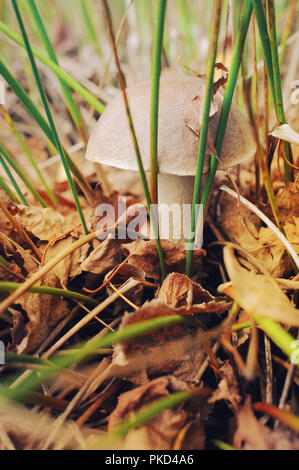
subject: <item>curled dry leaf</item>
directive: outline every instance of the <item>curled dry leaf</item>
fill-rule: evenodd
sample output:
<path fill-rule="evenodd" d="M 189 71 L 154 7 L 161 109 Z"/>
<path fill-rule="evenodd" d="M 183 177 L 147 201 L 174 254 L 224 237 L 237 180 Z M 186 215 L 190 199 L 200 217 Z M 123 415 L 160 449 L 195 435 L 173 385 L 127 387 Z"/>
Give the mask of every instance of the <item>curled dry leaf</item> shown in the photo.
<path fill-rule="evenodd" d="M 216 298 L 213 296 L 199 284 L 193 281 L 186 275 L 178 273 L 170 273 L 164 281 L 158 293 L 157 297 L 159 301 L 168 306 L 176 309 L 176 312 L 181 315 L 185 315 L 217 313 L 219 314 L 227 311 L 231 304 L 225 297 L 218 297 Z"/>
<path fill-rule="evenodd" d="M 260 422 L 253 413 L 250 398 L 248 397 L 245 402 L 244 406 L 238 411 L 236 415 L 237 429 L 233 438 L 233 446 L 240 450 L 299 450 L 299 439 L 292 437 L 291 433 L 287 431 L 272 431 Z"/>
<path fill-rule="evenodd" d="M 283 277 L 290 272 L 291 266 L 284 246 L 280 246 L 276 236 L 275 244 L 272 244 L 272 233 L 271 229 L 261 227 L 261 222 L 259 218 L 243 205 L 238 205 L 238 201 L 230 197 L 226 194 L 223 194 L 220 201 L 221 211 L 221 227 L 227 235 L 228 239 L 239 244 L 243 248 L 256 258 L 257 262 L 261 264 L 274 277 Z"/>
<path fill-rule="evenodd" d="M 299 134 L 288 124 L 284 124 L 276 128 L 269 134 L 278 139 L 286 141 L 299 146 Z"/>
<path fill-rule="evenodd" d="M 145 272 L 147 277 L 158 280 L 160 277 L 160 266 L 156 248 L 156 244 L 154 240 L 145 241 L 140 239 L 138 239 L 129 244 L 123 245 L 124 251 L 126 256 L 130 255 L 129 263 L 137 266 Z M 161 240 L 161 242 L 165 263 L 169 271 L 183 272 L 185 268 L 186 252 L 183 245 L 175 244 L 166 240 Z M 193 264 L 195 267 L 200 265 L 205 254 L 204 250 L 200 249 L 193 252 Z"/>
<path fill-rule="evenodd" d="M 72 227 L 66 224 L 65 217 L 53 209 L 51 208 L 44 208 L 36 206 L 26 207 L 28 206 L 18 206 L 18 210 L 17 217 L 19 221 L 26 230 L 31 233 L 37 238 L 42 241 L 49 241 L 64 233 Z"/>
<path fill-rule="evenodd" d="M 136 383 L 143 383 L 147 381 L 148 377 L 156 373 L 165 374 L 172 372 L 186 382 L 193 383 L 198 369 L 205 357 L 205 353 L 202 344 L 203 331 L 196 327 L 185 325 L 173 325 L 141 336 L 124 344 L 116 344 L 114 351 L 113 365 L 120 367 L 118 373 Z M 143 307 L 136 311 L 131 313 L 126 313 L 123 317 L 121 324 L 121 328 L 140 322 L 163 316 L 167 316 L 177 314 L 182 314 L 191 315 L 188 310 L 183 308 L 179 310 L 167 307 L 156 300 L 146 303 Z"/>
<path fill-rule="evenodd" d="M 8 262 L 12 262 L 16 263 L 21 270 L 22 274 L 26 274 L 30 273 L 34 271 L 38 268 L 38 264 L 31 255 L 29 251 L 24 249 L 17 243 L 6 235 L 0 231 L 0 250 L 4 255 Z"/>
<path fill-rule="evenodd" d="M 241 267 L 233 253 L 232 248 L 224 247 L 224 260 L 228 274 L 231 280 L 232 286 L 232 296 L 238 303 L 248 314 L 257 315 L 270 318 L 281 323 L 293 326 L 299 326 L 299 312 L 291 303 L 288 298 L 273 280 L 249 271 Z M 226 287 L 225 291 L 229 292 Z"/>
<path fill-rule="evenodd" d="M 215 298 L 199 284 L 193 281 L 187 276 L 183 274 L 177 273 L 170 273 L 164 281 L 158 293 L 158 299 L 163 303 L 171 307 L 175 308 L 188 305 L 197 304 L 204 302 L 209 302 Z"/>
<path fill-rule="evenodd" d="M 294 219 L 299 217 L 299 179 L 297 175 L 294 182 L 286 182 L 283 187 L 277 192 L 276 199 L 277 205 L 279 209 L 280 218 L 283 223 L 290 222 L 292 223 Z"/>
<path fill-rule="evenodd" d="M 82 272 L 81 263 L 86 257 L 88 250 L 88 244 L 85 244 L 79 248 L 68 255 L 51 270 L 59 279 L 62 286 L 66 286 L 69 280 L 80 274 Z M 55 242 L 52 246 L 49 247 L 46 253 L 45 260 L 45 264 L 50 260 L 57 255 L 62 252 L 66 252 L 67 250 L 76 240 L 73 236 L 69 235 L 68 236 Z"/>
<path fill-rule="evenodd" d="M 94 248 L 94 249 L 88 256 L 81 264 L 81 270 L 86 272 L 95 274 L 99 277 L 103 276 L 109 271 L 122 261 L 123 253 L 119 241 L 110 237 L 108 237 Z"/>
<path fill-rule="evenodd" d="M 129 432 L 124 439 L 122 450 L 167 450 L 172 449 L 177 437 L 188 421 L 193 418 L 186 411 L 166 409 L 155 418 L 148 423 L 140 427 Z M 114 411 L 110 414 L 108 429 L 112 430 L 116 428 L 125 420 L 133 418 L 135 414 L 155 401 L 167 396 L 171 393 L 188 389 L 185 383 L 171 376 L 164 376 L 156 379 L 148 383 L 123 394 L 119 397 L 118 404 Z M 201 432 L 197 436 L 198 438 L 196 442 L 193 440 L 193 449 L 202 449 L 205 441 L 204 430 L 200 426 Z M 181 444 L 184 449 L 184 439 Z M 199 422 L 198 418 L 195 422 Z"/>
<path fill-rule="evenodd" d="M 28 319 L 28 321 L 25 325 L 24 332 L 25 336 L 21 338 L 20 333 L 13 332 L 15 339 L 18 338 L 18 344 L 15 344 L 15 348 L 18 353 L 31 353 L 42 343 L 57 324 L 67 316 L 69 315 L 70 311 L 66 301 L 59 297 L 46 294 L 40 294 L 28 292 L 19 298 L 17 303 L 20 304 Z M 48 273 L 43 279 L 40 285 L 42 285 L 61 288 L 59 281 L 53 273 Z M 19 319 L 13 328 L 19 328 Z"/>
<path fill-rule="evenodd" d="M 220 400 L 224 400 L 231 403 L 232 407 L 235 411 L 238 409 L 242 399 L 240 395 L 239 390 L 238 382 L 235 376 L 234 371 L 230 363 L 226 359 L 222 364 L 219 369 L 222 378 L 221 379 L 216 390 L 214 391 L 212 395 L 208 400 L 209 403 L 214 403 Z"/>

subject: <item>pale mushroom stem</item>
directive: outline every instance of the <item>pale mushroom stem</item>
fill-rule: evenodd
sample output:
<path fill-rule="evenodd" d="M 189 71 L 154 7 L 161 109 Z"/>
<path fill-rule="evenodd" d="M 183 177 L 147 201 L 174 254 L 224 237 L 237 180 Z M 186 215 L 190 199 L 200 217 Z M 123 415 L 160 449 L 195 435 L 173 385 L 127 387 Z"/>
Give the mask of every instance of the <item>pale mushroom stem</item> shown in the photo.
<path fill-rule="evenodd" d="M 166 174 L 158 174 L 158 193 L 159 215 L 159 223 L 160 239 L 167 239 L 172 242 L 180 244 L 187 243 L 190 233 L 191 212 L 193 196 L 193 192 L 195 176 L 182 176 Z M 196 238 L 197 243 L 201 241 L 201 228 L 199 225 Z M 203 176 L 203 186 L 205 182 L 205 176 Z"/>

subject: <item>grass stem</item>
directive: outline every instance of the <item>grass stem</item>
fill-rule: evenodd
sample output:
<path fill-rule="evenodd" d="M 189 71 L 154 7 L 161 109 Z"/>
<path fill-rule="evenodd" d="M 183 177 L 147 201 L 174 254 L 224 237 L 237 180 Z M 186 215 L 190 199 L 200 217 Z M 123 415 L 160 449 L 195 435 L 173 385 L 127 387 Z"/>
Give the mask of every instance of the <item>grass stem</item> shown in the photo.
<path fill-rule="evenodd" d="M 71 175 L 66 156 L 61 144 L 48 103 L 47 99 L 35 61 L 30 44 L 29 40 L 26 33 L 19 9 L 17 5 L 17 0 L 11 0 L 22 35 L 28 56 L 37 85 L 49 123 L 54 139 L 56 146 L 60 155 L 61 159 L 69 184 L 83 228 L 86 235 L 88 231 L 84 216 L 78 197 L 74 183 Z"/>
<path fill-rule="evenodd" d="M 158 145 L 158 119 L 159 97 L 161 66 L 161 60 L 163 44 L 163 34 L 164 28 L 166 7 L 167 1 L 165 0 L 159 0 L 157 11 L 156 25 L 155 28 L 153 46 L 152 69 L 151 94 L 150 138 L 150 192 L 152 205 L 158 203 Z"/>

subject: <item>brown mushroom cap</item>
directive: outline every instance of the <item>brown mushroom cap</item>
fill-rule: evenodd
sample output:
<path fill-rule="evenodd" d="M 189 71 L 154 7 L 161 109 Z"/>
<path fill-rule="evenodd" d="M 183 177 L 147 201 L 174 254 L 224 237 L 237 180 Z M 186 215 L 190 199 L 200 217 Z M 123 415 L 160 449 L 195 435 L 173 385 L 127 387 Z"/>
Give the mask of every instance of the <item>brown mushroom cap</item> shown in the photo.
<path fill-rule="evenodd" d="M 202 104 L 205 92 L 206 80 L 197 77 L 180 74 L 171 71 L 162 73 L 160 83 L 159 122 L 158 147 L 158 161 L 160 173 L 177 175 L 194 175 L 196 171 L 196 166 L 198 147 L 198 132 L 200 128 Z M 135 154 L 126 114 L 122 93 L 119 93 L 106 108 L 97 123 L 90 137 L 87 148 L 86 157 L 89 161 L 97 162 L 127 170 L 138 170 Z M 233 104 L 231 108 L 220 159 L 219 169 L 225 169 L 247 160 L 256 153 L 256 144 L 249 123 L 237 107 Z M 127 88 L 127 94 L 131 113 L 145 171 L 150 171 L 150 111 L 151 81 L 145 81 Z M 214 142 L 223 98 L 222 92 L 218 91 L 214 96 L 210 116 L 209 133 L 211 138 L 210 142 Z M 206 158 L 204 172 L 208 171 L 210 161 Z"/>

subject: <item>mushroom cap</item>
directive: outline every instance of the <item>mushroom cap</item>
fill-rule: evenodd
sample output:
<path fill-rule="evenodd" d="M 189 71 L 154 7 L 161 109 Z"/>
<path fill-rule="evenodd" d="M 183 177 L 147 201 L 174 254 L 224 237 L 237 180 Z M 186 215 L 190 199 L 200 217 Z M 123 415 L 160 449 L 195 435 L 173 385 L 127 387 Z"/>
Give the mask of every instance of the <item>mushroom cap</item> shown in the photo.
<path fill-rule="evenodd" d="M 198 77 L 180 74 L 172 71 L 162 72 L 160 83 L 159 113 L 158 130 L 158 164 L 160 173 L 179 175 L 194 175 L 196 171 L 199 132 L 206 85 L 206 80 Z M 92 131 L 87 147 L 86 158 L 90 161 L 112 166 L 126 170 L 138 170 L 137 163 L 123 99 L 122 93 L 119 93 L 106 108 Z M 224 169 L 245 161 L 254 155 L 256 151 L 256 144 L 248 121 L 234 104 L 232 104 L 219 163 L 218 169 Z M 131 113 L 145 172 L 150 170 L 150 119 L 151 81 L 145 81 L 126 88 Z M 210 115 L 208 147 L 215 140 L 223 97 L 222 93 L 219 89 L 213 98 Z M 209 158 L 205 157 L 204 172 L 209 170 Z M 214 149 L 210 146 L 210 155 Z"/>

